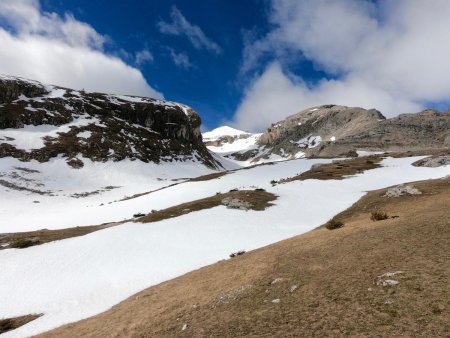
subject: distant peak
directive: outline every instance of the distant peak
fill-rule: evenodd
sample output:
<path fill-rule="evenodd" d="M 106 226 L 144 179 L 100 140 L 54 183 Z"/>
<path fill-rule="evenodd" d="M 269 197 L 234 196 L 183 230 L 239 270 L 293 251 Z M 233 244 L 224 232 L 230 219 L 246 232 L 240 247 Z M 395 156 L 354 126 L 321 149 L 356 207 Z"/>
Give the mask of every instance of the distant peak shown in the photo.
<path fill-rule="evenodd" d="M 203 137 L 206 138 L 218 137 L 223 136 L 233 136 L 245 134 L 249 134 L 250 133 L 240 130 L 227 126 L 221 126 L 210 131 L 203 133 Z"/>

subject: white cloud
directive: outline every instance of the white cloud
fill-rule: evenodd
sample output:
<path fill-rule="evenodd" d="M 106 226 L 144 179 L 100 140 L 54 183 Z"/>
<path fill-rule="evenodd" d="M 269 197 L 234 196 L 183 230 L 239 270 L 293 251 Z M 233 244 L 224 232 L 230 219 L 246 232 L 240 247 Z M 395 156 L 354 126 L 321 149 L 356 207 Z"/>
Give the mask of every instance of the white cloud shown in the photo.
<path fill-rule="evenodd" d="M 138 65 L 142 65 L 149 62 L 153 62 L 154 58 L 152 54 L 149 50 L 145 49 L 142 50 L 137 52 L 135 56 L 135 63 Z"/>
<path fill-rule="evenodd" d="M 241 128 L 256 129 L 264 128 L 267 124 L 313 105 L 332 103 L 378 109 L 387 116 L 420 110 L 425 102 L 444 102 L 450 100 L 450 76 L 450 52 L 450 0 L 416 0 L 380 1 L 377 5 L 370 1 L 352 0 L 272 0 L 270 19 L 275 28 L 262 38 L 247 42 L 244 51 L 243 73 L 247 73 L 259 67 L 262 59 L 269 56 L 277 60 L 251 83 L 236 113 L 234 122 Z M 327 72 L 334 80 L 323 79 L 312 87 L 288 74 L 292 55 L 305 58 L 313 62 L 316 68 Z"/>
<path fill-rule="evenodd" d="M 170 54 L 173 61 L 175 65 L 179 67 L 184 69 L 188 69 L 192 67 L 192 65 L 188 56 L 185 52 L 180 52 L 178 53 L 176 52 L 172 49 L 170 49 Z"/>
<path fill-rule="evenodd" d="M 185 35 L 193 45 L 196 49 L 206 49 L 219 55 L 222 51 L 219 45 L 207 37 L 201 29 L 201 28 L 197 26 L 190 23 L 183 15 L 176 6 L 172 6 L 171 15 L 172 23 L 168 23 L 161 20 L 157 25 L 161 33 L 171 35 Z"/>
<path fill-rule="evenodd" d="M 357 78 L 348 77 L 342 80 L 322 80 L 315 87 L 311 88 L 303 81 L 284 73 L 279 62 L 273 62 L 266 69 L 249 87 L 242 102 L 238 108 L 231 124 L 242 130 L 260 131 L 266 128 L 272 123 L 279 121 L 292 114 L 309 107 L 330 103 L 335 104 L 355 106 L 370 108 L 375 107 L 385 113 L 390 111 L 413 112 L 420 110 L 422 106 L 412 101 L 395 97 L 381 89 L 373 87 Z"/>
<path fill-rule="evenodd" d="M 105 53 L 103 49 L 106 37 L 96 32 L 90 25 L 77 21 L 72 15 L 66 14 L 63 19 L 54 13 L 46 13 L 41 10 L 38 0 L 17 0 L 13 1 L 0 1 L 0 18 L 5 25 L 0 28 L 0 73 L 24 77 L 71 88 L 105 92 L 151 96 L 161 98 L 162 94 L 153 89 L 147 82 L 140 71 L 128 65 L 118 58 Z"/>

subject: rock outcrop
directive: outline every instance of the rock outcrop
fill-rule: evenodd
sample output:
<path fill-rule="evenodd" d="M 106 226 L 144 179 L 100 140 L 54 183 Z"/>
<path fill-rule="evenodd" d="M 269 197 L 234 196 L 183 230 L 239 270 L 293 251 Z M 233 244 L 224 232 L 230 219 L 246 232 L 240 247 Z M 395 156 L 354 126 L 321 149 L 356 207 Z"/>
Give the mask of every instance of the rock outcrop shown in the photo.
<path fill-rule="evenodd" d="M 263 133 L 258 141 L 259 145 L 272 148 L 271 152 L 283 156 L 286 154 L 290 154 L 294 155 L 299 152 L 304 152 L 307 156 L 323 152 L 325 143 L 333 146 L 335 155 L 346 155 L 352 150 L 347 147 L 338 147 L 340 140 L 348 138 L 351 135 L 363 133 L 377 125 L 380 121 L 384 121 L 385 117 L 378 111 L 374 109 L 368 110 L 360 108 L 330 105 L 312 108 L 291 116 L 271 126 Z"/>
<path fill-rule="evenodd" d="M 333 105 L 326 105 L 318 107 L 310 108 L 271 125 L 257 140 L 257 151 L 254 149 L 229 155 L 238 160 L 250 160 L 257 162 L 276 154 L 282 158 L 317 157 L 357 156 L 357 150 L 376 151 L 411 151 L 427 149 L 441 149 L 450 147 L 450 111 L 440 112 L 430 109 L 414 114 L 403 114 L 387 120 L 379 111 L 373 109 L 367 110 L 362 108 Z"/>
<path fill-rule="evenodd" d="M 97 161 L 136 159 L 146 162 L 197 160 L 211 167 L 219 166 L 203 144 L 200 129 L 201 120 L 199 115 L 189 107 L 178 103 L 141 97 L 86 92 L 42 84 L 38 82 L 14 77 L 0 76 L 0 157 L 11 156 L 26 161 L 34 159 L 43 162 L 59 155 L 66 156 L 69 162 L 78 156 Z M 21 140 L 28 131 L 28 147 L 22 146 L 26 140 Z M 26 133 L 14 133 L 22 130 Z"/>

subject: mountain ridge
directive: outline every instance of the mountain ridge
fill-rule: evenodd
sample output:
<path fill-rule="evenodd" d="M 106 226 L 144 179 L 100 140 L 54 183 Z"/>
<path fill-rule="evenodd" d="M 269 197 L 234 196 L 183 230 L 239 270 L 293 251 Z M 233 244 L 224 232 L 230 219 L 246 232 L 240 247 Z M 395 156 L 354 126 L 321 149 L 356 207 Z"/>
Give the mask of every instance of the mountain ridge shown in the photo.
<path fill-rule="evenodd" d="M 25 161 L 34 160 L 45 162 L 60 155 L 66 158 L 68 163 L 77 163 L 75 167 L 82 165 L 82 157 L 97 161 L 118 161 L 128 158 L 132 160 L 138 159 L 144 162 L 164 162 L 194 160 L 213 168 L 220 168 L 220 164 L 211 156 L 203 144 L 200 130 L 201 118 L 192 108 L 179 103 L 135 96 L 118 95 L 88 92 L 43 84 L 37 81 L 10 76 L 0 76 L 0 157 L 11 156 Z M 31 138 L 21 142 L 20 137 Z"/>
<path fill-rule="evenodd" d="M 427 109 L 421 112 L 410 114 L 404 114 L 388 119 L 377 110 L 335 105 L 325 105 L 306 109 L 270 125 L 262 134 L 244 134 L 246 138 L 253 136 L 255 142 L 233 152 L 225 152 L 224 156 L 241 162 L 256 163 L 270 159 L 282 160 L 303 157 L 338 157 L 357 156 L 357 151 L 417 151 L 425 149 L 440 149 L 450 147 L 450 111 L 441 112 L 431 109 Z M 233 143 L 236 139 L 236 135 L 222 135 L 206 143 L 210 150 L 222 152 L 226 147 L 227 143 Z"/>

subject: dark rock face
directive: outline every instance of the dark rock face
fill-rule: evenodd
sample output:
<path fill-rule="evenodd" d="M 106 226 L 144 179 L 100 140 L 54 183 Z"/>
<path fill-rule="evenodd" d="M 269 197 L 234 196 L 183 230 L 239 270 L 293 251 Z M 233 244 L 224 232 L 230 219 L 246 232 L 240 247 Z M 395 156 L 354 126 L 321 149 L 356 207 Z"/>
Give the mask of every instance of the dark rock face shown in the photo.
<path fill-rule="evenodd" d="M 181 104 L 148 98 L 92 93 L 45 85 L 39 82 L 11 77 L 0 77 L 0 157 L 12 156 L 26 161 L 33 159 L 43 162 L 59 155 L 67 157 L 69 161 L 79 155 L 95 161 L 121 160 L 126 158 L 158 163 L 162 161 L 168 162 L 195 159 L 211 167 L 217 167 L 218 163 L 211 156 L 202 142 L 200 130 L 201 118 L 194 110 Z M 10 128 L 17 129 L 43 125 L 55 127 L 56 132 L 44 137 L 44 146 L 29 150 L 16 148 L 14 141 L 1 136 L 2 129 Z M 58 127 L 66 125 L 59 132 Z"/>
<path fill-rule="evenodd" d="M 385 151 L 390 150 L 402 151 L 407 150 L 416 150 L 432 148 L 444 148 L 450 146 L 450 110 L 442 113 L 432 110 L 427 110 L 414 114 L 404 114 L 387 120 L 378 110 L 332 105 L 325 105 L 300 112 L 272 125 L 263 133 L 258 141 L 259 145 L 271 150 L 267 152 L 285 156 L 293 156 L 300 151 L 309 157 L 324 157 L 347 156 L 357 150 Z"/>

